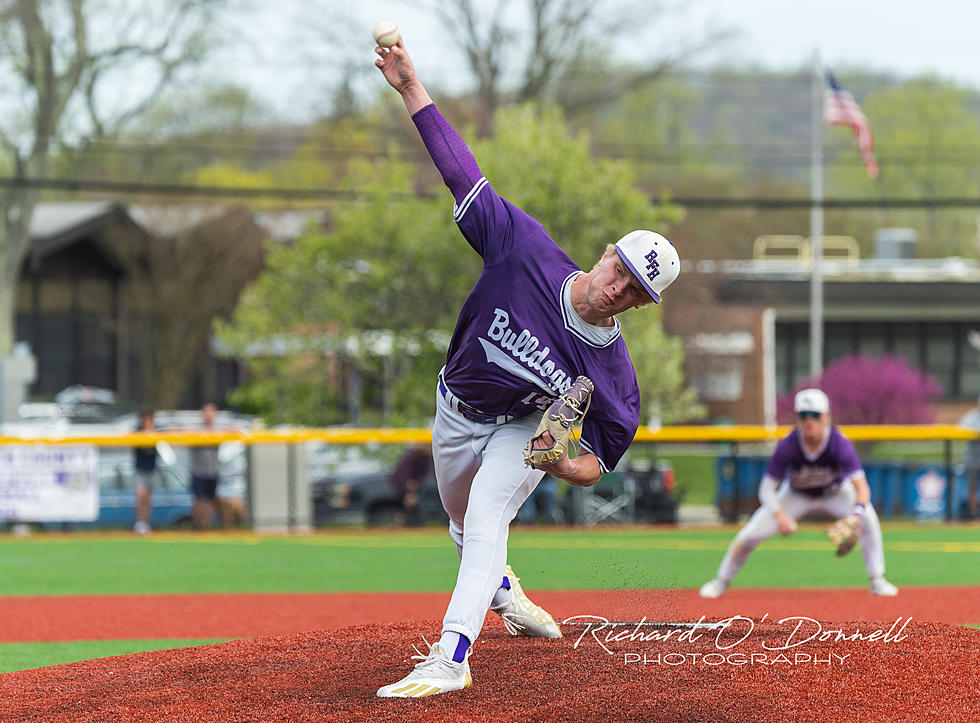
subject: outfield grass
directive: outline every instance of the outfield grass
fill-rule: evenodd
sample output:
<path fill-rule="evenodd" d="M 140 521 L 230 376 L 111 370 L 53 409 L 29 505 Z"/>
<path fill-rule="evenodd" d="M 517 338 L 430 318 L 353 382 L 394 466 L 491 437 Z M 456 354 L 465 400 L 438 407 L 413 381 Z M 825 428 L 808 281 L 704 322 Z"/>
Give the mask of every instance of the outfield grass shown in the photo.
<path fill-rule="evenodd" d="M 151 640 L 86 641 L 39 643 L 20 643 L 0 645 L 0 674 L 15 671 L 82 661 L 97 658 L 209 644 L 227 641 L 225 639 L 178 640 L 172 639 Z"/>
<path fill-rule="evenodd" d="M 458 565 L 455 548 L 442 527 L 419 530 L 354 530 L 289 537 L 181 533 L 159 534 L 147 539 L 124 535 L 105 537 L 84 533 L 13 538 L 0 544 L 0 575 L 4 595 L 45 595 L 159 593 L 373 591 L 435 591 L 451 589 Z M 534 570 L 535 587 L 543 589 L 696 587 L 713 575 L 736 527 L 682 529 L 638 527 L 612 529 L 564 528 L 512 530 L 508 558 L 517 570 Z M 905 585 L 980 584 L 980 566 L 973 564 L 980 549 L 980 529 L 974 526 L 884 524 L 889 576 Z M 744 587 L 832 587 L 864 585 L 865 575 L 860 553 L 837 560 L 821 525 L 804 523 L 792 538 L 774 538 L 760 545 L 735 582 Z"/>
<path fill-rule="evenodd" d="M 674 470 L 676 483 L 678 492 L 683 493 L 682 503 L 694 505 L 714 505 L 717 485 L 715 466 L 716 462 L 714 457 L 673 454 L 668 458 Z"/>
<path fill-rule="evenodd" d="M 459 558 L 443 527 L 418 530 L 346 530 L 292 537 L 259 537 L 247 534 L 159 533 L 150 538 L 82 533 L 0 539 L 0 590 L 5 596 L 99 594 L 376 591 L 450 591 L 455 581 Z M 537 589 L 694 588 L 712 577 L 737 527 L 673 528 L 558 528 L 515 528 L 510 535 L 509 562 Z M 980 528 L 971 526 L 885 522 L 884 535 L 889 578 L 899 585 L 980 585 L 980 567 L 975 564 L 980 549 Z M 769 539 L 750 557 L 733 587 L 858 587 L 867 584 L 860 552 L 837 560 L 821 525 L 803 524 L 794 537 Z M 72 642 L 0 645 L 0 673 L 112 655 L 215 642 L 177 640 Z"/>

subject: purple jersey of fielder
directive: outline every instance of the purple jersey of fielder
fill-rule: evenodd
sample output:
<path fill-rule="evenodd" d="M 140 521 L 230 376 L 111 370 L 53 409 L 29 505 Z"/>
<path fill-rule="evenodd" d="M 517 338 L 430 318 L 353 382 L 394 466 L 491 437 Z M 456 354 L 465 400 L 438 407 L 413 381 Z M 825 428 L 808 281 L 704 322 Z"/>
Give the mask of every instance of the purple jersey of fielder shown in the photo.
<path fill-rule="evenodd" d="M 580 375 L 588 376 L 595 386 L 590 408 L 582 429 L 581 446 L 596 456 L 603 473 L 613 469 L 637 432 L 639 417 L 639 394 L 636 376 L 616 319 L 612 327 L 599 327 L 584 322 L 570 306 L 570 281 L 583 271 L 557 246 L 540 223 L 498 195 L 480 172 L 472 153 L 433 105 L 427 105 L 412 117 L 434 162 L 455 200 L 454 217 L 468 243 L 483 257 L 484 270 L 462 307 L 451 342 L 443 377 L 450 392 L 485 414 L 519 418 L 544 409 Z"/>
<path fill-rule="evenodd" d="M 778 482 L 787 479 L 791 488 L 806 495 L 819 496 L 864 473 L 853 444 L 834 427 L 830 427 L 823 443 L 815 455 L 809 455 L 804 448 L 799 429 L 795 429 L 779 442 L 767 466 L 766 474 Z"/>

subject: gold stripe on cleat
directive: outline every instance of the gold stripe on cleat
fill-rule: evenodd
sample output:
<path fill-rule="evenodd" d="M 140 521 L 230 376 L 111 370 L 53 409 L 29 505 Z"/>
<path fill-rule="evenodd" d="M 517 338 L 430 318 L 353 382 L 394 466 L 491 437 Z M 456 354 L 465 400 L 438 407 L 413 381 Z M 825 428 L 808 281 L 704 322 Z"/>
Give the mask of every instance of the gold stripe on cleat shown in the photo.
<path fill-rule="evenodd" d="M 401 688 L 391 690 L 391 694 L 398 695 L 405 694 L 412 695 L 408 692 L 416 687 L 415 683 L 411 683 Z"/>

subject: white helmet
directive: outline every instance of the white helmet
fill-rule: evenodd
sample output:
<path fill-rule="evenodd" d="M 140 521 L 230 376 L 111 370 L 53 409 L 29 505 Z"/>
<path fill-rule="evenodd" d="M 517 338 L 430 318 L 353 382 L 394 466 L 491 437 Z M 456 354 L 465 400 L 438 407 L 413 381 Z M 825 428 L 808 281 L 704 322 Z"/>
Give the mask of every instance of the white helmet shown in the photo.
<path fill-rule="evenodd" d="M 674 247 L 663 235 L 647 230 L 635 230 L 621 238 L 616 244 L 616 251 L 620 258 L 654 300 L 659 304 L 661 293 L 678 277 L 680 270 L 680 263 L 678 255 Z"/>

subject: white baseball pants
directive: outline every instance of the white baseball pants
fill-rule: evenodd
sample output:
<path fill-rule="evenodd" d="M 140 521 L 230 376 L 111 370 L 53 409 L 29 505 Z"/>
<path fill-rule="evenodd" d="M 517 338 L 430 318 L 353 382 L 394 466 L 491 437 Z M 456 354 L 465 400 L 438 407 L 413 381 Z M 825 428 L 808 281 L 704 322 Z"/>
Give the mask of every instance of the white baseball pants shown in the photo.
<path fill-rule="evenodd" d="M 756 546 L 778 532 L 776 519 L 773 513 L 763 506 L 757 509 L 745 526 L 739 531 L 727 550 L 716 577 L 729 583 L 743 565 Z M 851 515 L 855 503 L 856 491 L 851 482 L 845 482 L 834 492 L 822 497 L 812 497 L 793 490 L 788 484 L 783 483 L 778 492 L 779 506 L 795 520 L 813 512 L 824 512 L 837 519 Z M 875 509 L 868 503 L 860 517 L 861 524 L 860 545 L 866 569 L 870 578 L 885 574 L 885 564 L 880 524 Z"/>
<path fill-rule="evenodd" d="M 525 467 L 522 450 L 536 429 L 540 419 L 540 413 L 499 425 L 474 423 L 455 412 L 437 390 L 435 423 L 432 432 L 434 469 L 443 506 L 450 518 L 449 530 L 460 557 L 458 577 L 443 623 L 443 632 L 452 631 L 467 637 L 471 643 L 477 639 L 494 594 L 500 585 L 506 563 L 509 524 L 544 475 L 543 471 Z"/>

